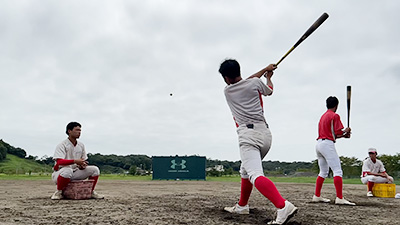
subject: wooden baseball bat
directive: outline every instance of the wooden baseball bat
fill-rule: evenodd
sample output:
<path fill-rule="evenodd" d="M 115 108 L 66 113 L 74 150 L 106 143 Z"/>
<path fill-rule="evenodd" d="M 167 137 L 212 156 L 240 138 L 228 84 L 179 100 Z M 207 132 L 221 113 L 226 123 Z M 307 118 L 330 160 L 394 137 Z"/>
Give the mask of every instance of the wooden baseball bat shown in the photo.
<path fill-rule="evenodd" d="M 351 94 L 351 86 L 347 86 L 347 127 L 350 127 L 350 110 Z"/>
<path fill-rule="evenodd" d="M 323 13 L 312 25 L 303 35 L 295 44 L 278 62 L 275 64 L 277 65 L 290 54 L 293 50 L 309 36 L 329 17 L 330 16 L 326 13 Z"/>

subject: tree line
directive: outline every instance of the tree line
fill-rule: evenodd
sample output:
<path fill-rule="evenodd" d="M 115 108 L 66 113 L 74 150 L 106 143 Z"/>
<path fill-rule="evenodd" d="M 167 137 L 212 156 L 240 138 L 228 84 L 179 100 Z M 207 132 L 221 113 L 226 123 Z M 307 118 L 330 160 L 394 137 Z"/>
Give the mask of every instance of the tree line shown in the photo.
<path fill-rule="evenodd" d="M 146 155 L 128 155 L 124 156 L 111 154 L 112 155 L 103 155 L 98 153 L 94 154 L 89 153 L 88 158 L 89 164 L 96 165 L 100 168 L 101 172 L 105 174 L 121 174 L 125 173 L 134 174 L 149 174 L 152 169 L 152 158 Z M 319 171 L 317 159 L 310 162 L 291 162 L 269 161 L 262 162 L 266 175 L 275 176 L 281 176 L 301 174 L 316 175 Z M 206 159 L 206 168 L 212 168 L 207 171 L 207 176 L 218 176 L 239 174 L 241 161 L 233 161 Z M 6 159 L 6 154 L 12 154 L 22 158 L 53 167 L 54 161 L 51 156 L 44 156 L 40 158 L 36 156 L 27 155 L 25 150 L 21 148 L 12 146 L 0 139 L 0 162 Z M 344 178 L 355 178 L 361 175 L 362 164 L 363 160 L 360 160 L 354 157 L 350 157 L 340 156 L 343 173 Z M 400 177 L 400 153 L 393 155 L 378 155 L 378 158 L 384 163 L 386 170 L 391 176 Z M 218 165 L 223 165 L 223 171 L 218 171 L 214 168 Z"/>
<path fill-rule="evenodd" d="M 312 172 L 313 164 L 310 162 L 288 162 L 272 161 L 262 161 L 263 168 L 265 173 L 269 175 L 275 175 L 279 176 L 292 175 L 298 172 Z M 206 167 L 211 169 L 207 171 L 207 176 L 217 176 L 230 175 L 239 174 L 241 161 L 233 161 L 235 162 L 224 160 L 225 161 L 217 160 L 207 159 L 206 163 Z M 216 171 L 218 170 L 213 168 L 218 165 L 222 165 L 224 170 L 225 171 Z"/>
<path fill-rule="evenodd" d="M 300 176 L 316 176 L 319 172 L 318 160 L 314 160 L 311 162 L 291 162 L 269 161 L 263 161 L 262 163 L 265 174 L 271 176 L 293 176 L 300 173 Z M 350 157 L 340 156 L 341 165 L 343 172 L 343 178 L 357 178 L 361 176 L 363 160 L 365 159 L 360 160 L 355 157 Z M 240 161 L 233 162 L 227 161 L 213 160 L 207 159 L 207 167 L 213 167 L 216 165 L 223 165 L 225 170 L 223 171 L 218 171 L 214 169 L 207 171 L 207 176 L 217 176 L 238 174 L 240 169 Z M 376 157 L 382 161 L 388 174 L 394 177 L 400 177 L 400 153 L 393 155 L 389 155 L 383 154 Z M 332 171 L 330 171 L 330 177 L 332 177 Z"/>
<path fill-rule="evenodd" d="M 21 148 L 17 147 L 17 148 L 12 146 L 9 144 L 5 142 L 1 139 L 0 140 L 0 161 L 6 159 L 6 154 L 12 154 L 17 156 L 21 158 L 25 158 L 26 156 L 27 155 L 25 150 Z"/>
<path fill-rule="evenodd" d="M 88 161 L 90 165 L 95 165 L 99 167 L 101 173 L 106 174 L 123 174 L 128 173 L 133 175 L 140 174 L 148 174 L 151 170 L 152 163 L 152 159 L 145 155 L 129 155 L 123 156 L 111 154 L 112 155 L 103 155 L 98 153 L 94 154 L 88 153 Z M 48 165 L 53 167 L 55 163 L 52 156 L 44 156 L 39 159 L 36 157 L 28 156 L 27 159 L 34 160 L 39 163 Z"/>

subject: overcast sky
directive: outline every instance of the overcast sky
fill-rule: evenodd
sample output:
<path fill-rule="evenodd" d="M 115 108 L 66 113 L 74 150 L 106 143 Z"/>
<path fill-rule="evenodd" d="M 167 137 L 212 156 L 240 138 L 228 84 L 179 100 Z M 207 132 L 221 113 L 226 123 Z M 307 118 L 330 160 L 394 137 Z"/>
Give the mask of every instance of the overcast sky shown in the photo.
<path fill-rule="evenodd" d="M 89 153 L 114 154 L 118 155 L 143 154 L 150 156 L 198 155 L 213 159 L 236 161 L 240 159 L 234 122 L 223 93 L 225 85 L 218 71 L 220 63 L 226 58 L 235 58 L 241 63 L 243 78 L 251 75 L 270 63 L 276 63 L 324 11 L 331 16 L 280 64 L 273 77 L 274 95 L 264 98 L 264 111 L 273 136 L 272 147 L 265 160 L 294 161 L 310 161 L 316 159 L 315 148 L 319 118 L 326 111 L 325 100 L 330 95 L 338 96 L 340 102 L 338 111 L 345 126 L 347 122 L 346 99 L 346 85 L 352 85 L 351 125 L 353 133 L 352 139 L 338 140 L 336 147 L 339 155 L 364 159 L 370 146 L 377 148 L 378 153 L 394 155 L 400 151 L 400 52 L 399 1 L 360 0 L 356 1 L 288 1 L 257 0 L 247 1 L 232 0 L 216 1 L 209 0 L 87 1 L 0 1 L 0 138 L 14 146 L 24 148 L 29 156 L 52 156 L 56 145 L 66 138 L 65 127 L 70 120 L 82 123 L 81 139 Z"/>

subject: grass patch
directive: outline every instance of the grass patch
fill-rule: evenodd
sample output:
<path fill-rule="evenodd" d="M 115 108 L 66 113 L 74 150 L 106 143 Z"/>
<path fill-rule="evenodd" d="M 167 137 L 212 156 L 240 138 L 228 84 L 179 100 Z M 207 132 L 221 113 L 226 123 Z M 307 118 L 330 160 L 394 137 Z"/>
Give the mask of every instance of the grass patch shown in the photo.
<path fill-rule="evenodd" d="M 112 174 L 101 174 L 100 177 L 100 179 L 107 180 L 126 180 L 143 181 L 150 181 L 152 180 L 152 176 L 134 176 L 130 175 Z"/>
<path fill-rule="evenodd" d="M 271 177 L 270 179 L 274 182 L 280 182 L 299 183 L 315 183 L 316 181 L 316 177 Z M 356 178 L 344 178 L 343 181 L 344 184 L 362 184 L 360 179 Z M 326 178 L 324 182 L 325 183 L 333 183 L 333 178 Z"/>
<path fill-rule="evenodd" d="M 46 173 L 51 173 L 52 171 L 51 166 L 38 163 L 35 161 L 19 157 L 8 153 L 5 160 L 0 162 L 0 173 L 11 174 L 18 174 L 35 173 L 39 174 Z"/>
<path fill-rule="evenodd" d="M 283 177 L 279 177 L 267 176 L 271 181 L 279 183 L 279 182 L 294 183 L 308 183 L 315 184 L 316 180 L 316 177 L 291 177 L 287 176 Z M 241 179 L 240 176 L 222 176 L 220 177 L 207 177 L 207 181 L 232 182 L 240 182 Z M 343 178 L 343 183 L 346 184 L 362 184 L 360 178 Z M 334 184 L 333 183 L 333 178 L 326 178 L 324 183 Z M 400 185 L 400 180 L 396 180 L 396 178 L 394 183 L 397 185 Z"/>
<path fill-rule="evenodd" d="M 0 176 L 0 180 L 51 180 L 51 174 L 34 175 L 16 174 L 7 174 L 1 173 Z"/>

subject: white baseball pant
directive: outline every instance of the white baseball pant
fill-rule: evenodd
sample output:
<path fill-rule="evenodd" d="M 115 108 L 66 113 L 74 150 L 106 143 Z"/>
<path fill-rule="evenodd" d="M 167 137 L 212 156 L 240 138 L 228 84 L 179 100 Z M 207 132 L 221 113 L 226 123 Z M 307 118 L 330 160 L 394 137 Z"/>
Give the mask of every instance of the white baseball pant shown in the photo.
<path fill-rule="evenodd" d="M 324 178 L 328 177 L 329 173 L 329 168 L 331 168 L 333 172 L 333 177 L 338 176 L 342 177 L 343 173 L 341 167 L 340 159 L 336 151 L 334 142 L 330 140 L 325 139 L 325 140 L 320 139 L 317 141 L 316 150 L 317 156 L 319 168 L 320 168 L 319 176 L 323 178 Z"/>
<path fill-rule="evenodd" d="M 389 176 L 389 178 L 378 176 L 371 175 L 367 175 L 367 176 L 362 177 L 361 180 L 363 184 L 367 184 L 368 182 L 381 183 L 393 183 L 393 177 Z"/>
<path fill-rule="evenodd" d="M 253 124 L 253 128 L 248 128 L 245 124 L 239 126 L 237 130 L 239 143 L 241 162 L 240 173 L 242 178 L 246 179 L 250 179 L 250 183 L 254 184 L 255 180 L 260 176 L 264 176 L 264 173 L 262 165 L 262 160 L 268 152 L 271 146 L 272 141 L 272 137 L 271 133 L 269 129 L 265 123 L 257 123 Z"/>
<path fill-rule="evenodd" d="M 83 180 L 91 176 L 98 176 L 100 175 L 100 171 L 98 167 L 96 166 L 87 166 L 86 168 L 82 170 L 78 169 L 74 171 L 72 168 L 68 167 L 64 167 L 59 170 L 52 173 L 52 180 L 56 183 L 57 183 L 57 179 L 59 175 L 60 175 L 65 178 L 69 178 L 72 180 Z"/>

